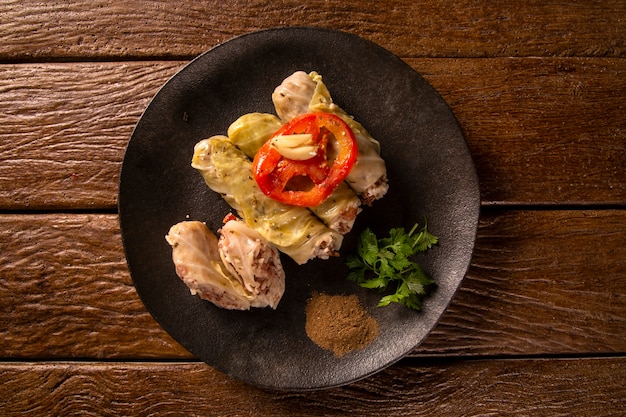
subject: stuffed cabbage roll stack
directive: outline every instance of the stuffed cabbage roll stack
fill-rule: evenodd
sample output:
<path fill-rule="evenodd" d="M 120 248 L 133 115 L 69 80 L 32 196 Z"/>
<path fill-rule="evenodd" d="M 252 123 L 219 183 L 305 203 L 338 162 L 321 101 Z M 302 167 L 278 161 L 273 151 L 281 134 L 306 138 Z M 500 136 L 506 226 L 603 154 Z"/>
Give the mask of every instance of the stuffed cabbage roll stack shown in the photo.
<path fill-rule="evenodd" d="M 228 226 L 237 221 L 230 221 L 222 228 L 219 241 L 204 223 L 197 221 L 185 221 L 173 225 L 166 236 L 166 240 L 172 246 L 172 256 L 178 277 L 189 287 L 191 293 L 211 302 L 217 306 L 225 309 L 248 310 L 252 307 L 267 307 L 276 308 L 284 292 L 285 286 L 285 276 L 277 250 L 255 232 L 244 225 Z M 245 248 L 248 256 L 238 257 L 239 248 Z"/>
<path fill-rule="evenodd" d="M 259 149 L 283 124 L 277 116 L 263 113 L 250 113 L 242 116 L 232 123 L 228 129 L 228 137 L 230 141 L 242 150 L 250 159 L 254 159 L 255 154 Z M 324 202 L 317 206 L 308 208 L 331 229 L 342 234 L 348 233 L 352 228 L 360 209 L 361 202 L 359 198 L 347 184 L 342 183 Z"/>
<path fill-rule="evenodd" d="M 213 190 L 221 194 L 248 226 L 255 230 L 264 238 L 273 244 L 282 252 L 289 256 L 298 264 L 303 264 L 314 258 L 326 259 L 337 254 L 343 240 L 343 236 L 329 228 L 306 208 L 291 206 L 278 202 L 262 193 L 251 174 L 251 160 L 225 136 L 215 136 L 198 142 L 195 147 L 192 166 L 201 173 L 207 185 Z"/>
<path fill-rule="evenodd" d="M 314 72 L 308 74 L 302 71 L 298 71 L 285 79 L 277 88 L 271 96 L 278 116 L 285 123 L 298 115 L 318 111 L 332 113 L 342 118 L 351 128 L 357 141 L 358 149 L 357 161 L 346 179 L 347 183 L 360 197 L 364 204 L 369 204 L 385 195 L 388 189 L 385 161 L 380 157 L 380 144 L 367 131 L 364 127 L 333 102 L 329 92 L 318 73 Z"/>

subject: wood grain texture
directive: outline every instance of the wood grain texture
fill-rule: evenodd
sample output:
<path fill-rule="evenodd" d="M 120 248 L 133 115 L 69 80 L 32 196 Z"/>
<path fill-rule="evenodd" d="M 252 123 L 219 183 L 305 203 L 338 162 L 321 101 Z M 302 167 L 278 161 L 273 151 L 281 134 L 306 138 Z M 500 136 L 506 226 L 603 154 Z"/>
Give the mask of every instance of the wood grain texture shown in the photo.
<path fill-rule="evenodd" d="M 626 61 L 597 59 L 561 59 L 549 60 L 537 58 L 521 59 L 507 58 L 494 60 L 410 60 L 411 65 L 431 83 L 451 106 L 463 129 L 479 174 L 482 202 L 489 205 L 510 204 L 626 204 L 626 198 L 626 70 Z"/>
<path fill-rule="evenodd" d="M 117 416 L 121 415 L 148 416 L 178 415 L 193 416 L 208 415 L 231 416 L 363 416 L 444 416 L 539 415 L 547 417 L 584 416 L 623 416 L 626 410 L 623 394 L 626 383 L 626 364 L 624 358 L 595 359 L 458 361 L 427 363 L 402 362 L 375 375 L 348 386 L 315 392 L 298 393 L 262 391 L 234 380 L 200 363 L 0 363 L 0 406 L 5 416 L 29 414 L 43 416 L 80 415 Z"/>
<path fill-rule="evenodd" d="M 58 59 L 104 59 L 164 57 L 192 57 L 234 36 L 271 27 L 296 26 L 326 27 L 346 31 L 376 42 L 402 57 L 587 56 L 623 57 L 626 53 L 626 4 L 621 2 L 578 1 L 527 1 L 522 3 L 512 0 L 485 3 L 468 0 L 458 1 L 388 0 L 383 3 L 363 1 L 288 0 L 277 2 L 231 0 L 196 2 L 139 1 L 131 2 L 89 1 L 67 2 L 58 0 L 49 2 L 7 0 L 0 2 L 0 35 L 3 41 L 0 47 L 0 60 L 28 61 Z"/>
<path fill-rule="evenodd" d="M 502 59 L 411 59 L 407 62 L 426 77 L 451 106 L 462 126 L 478 169 L 483 204 L 626 204 L 626 119 L 622 116 L 626 103 L 626 59 Z M 125 147 L 135 125 L 152 96 L 185 62 L 128 62 L 124 63 L 86 63 L 3 65 L 0 74 L 0 208 L 7 210 L 36 209 L 115 208 L 117 201 L 117 184 Z"/>
<path fill-rule="evenodd" d="M 438 326 L 416 352 L 456 355 L 522 355 L 550 353 L 585 354 L 626 351 L 626 226 L 626 211 L 507 211 L 493 210 L 482 213 L 475 249 L 467 276 L 453 302 Z"/>
<path fill-rule="evenodd" d="M 127 269 L 116 216 L 108 215 L 47 215 L 21 216 L 0 217 L 0 251 L 3 255 L 0 261 L 0 314 L 4 319 L 0 325 L 0 338 L 5 337 L 0 357 L 80 357 L 85 356 L 99 358 L 133 356 L 135 352 L 141 352 L 139 356 L 152 357 L 189 356 L 186 351 L 164 333 L 154 321 L 138 298 Z"/>
<path fill-rule="evenodd" d="M 626 341 L 623 330 L 626 326 L 626 211 L 500 211 L 485 213 L 481 218 L 476 248 L 469 273 L 449 309 L 433 332 L 415 352 L 416 356 L 538 355 L 547 354 L 612 354 L 626 351 Z M 148 314 L 137 296 L 126 268 L 116 215 L 67 215 L 0 215 L 0 322 L 0 357 L 53 359 L 74 358 L 190 358 L 189 354 L 166 334 Z"/>
<path fill-rule="evenodd" d="M 180 63 L 97 63 L 73 65 L 64 64 L 18 65 L 3 66 L 0 72 L 0 185 L 0 207 L 46 208 L 114 208 L 117 202 L 117 187 L 123 154 L 133 128 L 145 108 L 160 86 L 180 67 Z"/>

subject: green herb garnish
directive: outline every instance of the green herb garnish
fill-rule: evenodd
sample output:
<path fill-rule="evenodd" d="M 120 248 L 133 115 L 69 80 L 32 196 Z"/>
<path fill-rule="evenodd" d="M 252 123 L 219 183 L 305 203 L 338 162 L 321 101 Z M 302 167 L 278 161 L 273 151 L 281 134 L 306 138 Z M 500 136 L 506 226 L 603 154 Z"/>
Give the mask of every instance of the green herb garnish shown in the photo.
<path fill-rule="evenodd" d="M 417 253 L 426 251 L 438 242 L 438 238 L 428 232 L 426 224 L 417 234 L 418 224 L 415 224 L 411 230 L 407 233 L 404 228 L 395 228 L 391 229 L 388 237 L 380 239 L 368 228 L 363 231 L 358 240 L 357 255 L 347 255 L 346 264 L 349 268 L 348 279 L 356 282 L 363 287 L 373 289 L 378 289 L 384 292 L 390 287 L 394 289 L 394 293 L 383 296 L 377 306 L 386 306 L 393 302 L 401 303 L 414 310 L 420 310 L 423 298 L 426 294 L 428 285 L 435 283 L 411 257 Z"/>

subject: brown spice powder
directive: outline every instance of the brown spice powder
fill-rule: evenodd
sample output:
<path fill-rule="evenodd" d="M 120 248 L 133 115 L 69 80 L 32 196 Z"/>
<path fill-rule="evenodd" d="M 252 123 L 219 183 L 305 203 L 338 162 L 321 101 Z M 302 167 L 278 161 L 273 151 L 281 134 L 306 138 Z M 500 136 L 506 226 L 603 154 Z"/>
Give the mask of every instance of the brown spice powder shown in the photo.
<path fill-rule="evenodd" d="M 305 329 L 308 337 L 321 348 L 332 351 L 336 356 L 340 357 L 352 351 L 364 348 L 372 342 L 378 335 L 378 324 L 376 320 L 367 314 L 360 304 L 357 295 L 330 295 L 314 292 L 305 309 L 306 318 Z"/>

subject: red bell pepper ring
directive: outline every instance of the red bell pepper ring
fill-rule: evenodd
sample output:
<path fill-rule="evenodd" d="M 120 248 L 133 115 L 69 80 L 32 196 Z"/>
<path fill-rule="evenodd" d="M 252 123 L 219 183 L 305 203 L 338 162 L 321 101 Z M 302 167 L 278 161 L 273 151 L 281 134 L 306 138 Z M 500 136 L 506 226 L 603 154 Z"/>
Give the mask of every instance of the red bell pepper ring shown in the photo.
<path fill-rule="evenodd" d="M 253 161 L 252 170 L 256 182 L 263 193 L 276 200 L 291 205 L 307 207 L 317 206 L 329 197 L 336 188 L 348 175 L 355 163 L 358 151 L 353 132 L 347 124 L 338 116 L 328 113 L 319 112 L 297 116 L 278 130 L 257 152 Z M 300 160 L 284 157 L 273 144 L 273 140 L 279 136 L 295 135 L 297 134 L 310 134 L 312 138 L 309 144 L 316 146 L 316 153 L 308 159 Z"/>

